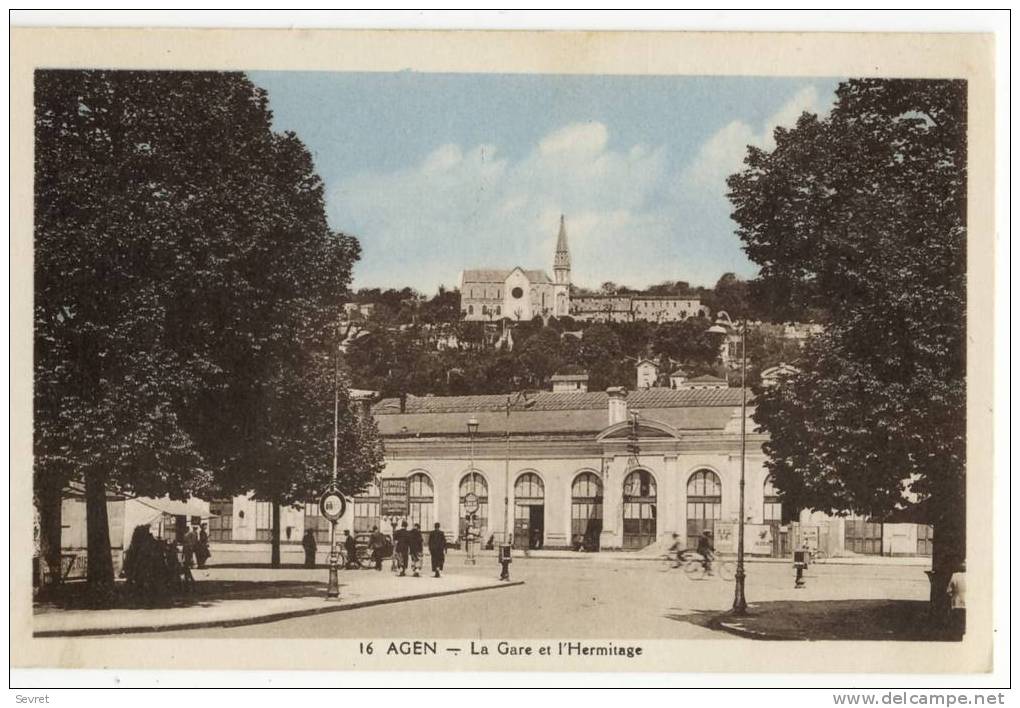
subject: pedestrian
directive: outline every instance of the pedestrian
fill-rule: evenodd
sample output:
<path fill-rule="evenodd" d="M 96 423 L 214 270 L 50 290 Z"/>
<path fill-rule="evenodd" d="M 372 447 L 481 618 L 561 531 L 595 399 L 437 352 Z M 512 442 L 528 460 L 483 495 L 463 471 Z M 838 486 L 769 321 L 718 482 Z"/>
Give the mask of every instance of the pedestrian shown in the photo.
<path fill-rule="evenodd" d="M 344 530 L 344 546 L 347 558 L 346 568 L 355 569 L 359 567 L 357 552 L 357 541 L 351 534 L 349 530 Z"/>
<path fill-rule="evenodd" d="M 951 629 L 955 638 L 961 638 L 965 635 L 966 619 L 966 604 L 965 600 L 966 588 L 966 567 L 965 562 L 961 562 L 951 577 L 947 589 L 949 601 Z"/>
<path fill-rule="evenodd" d="M 183 538 L 183 554 L 184 566 L 189 569 L 193 566 L 199 540 L 198 538 L 197 527 L 190 527 Z"/>
<path fill-rule="evenodd" d="M 201 525 L 198 537 L 198 546 L 196 552 L 196 556 L 198 568 L 204 569 L 208 560 L 211 556 L 211 552 L 209 546 L 209 541 L 208 524 L 204 522 Z"/>
<path fill-rule="evenodd" d="M 308 528 L 304 533 L 302 541 L 302 546 L 304 550 L 304 565 L 307 569 L 315 567 L 317 544 L 314 531 Z"/>
<path fill-rule="evenodd" d="M 378 527 L 373 525 L 369 543 L 372 554 L 372 558 L 375 564 L 375 568 L 378 572 L 382 570 L 382 563 L 384 555 L 384 550 L 387 544 L 386 538 L 380 531 Z"/>
<path fill-rule="evenodd" d="M 399 572 L 398 576 L 405 577 L 408 564 L 409 546 L 409 533 L 407 527 L 407 521 L 403 520 L 399 528 L 394 533 L 394 542 L 397 565 Z"/>
<path fill-rule="evenodd" d="M 411 566 L 414 577 L 420 577 L 420 573 L 422 564 L 423 548 L 424 542 L 419 523 L 414 523 L 413 528 L 409 531 L 407 536 L 408 542 L 408 549 L 411 561 Z"/>
<path fill-rule="evenodd" d="M 446 547 L 446 538 L 445 533 L 441 530 L 440 523 L 436 522 L 433 529 L 430 533 L 428 541 L 431 560 L 431 565 L 434 577 L 439 578 L 444 566 Z"/>

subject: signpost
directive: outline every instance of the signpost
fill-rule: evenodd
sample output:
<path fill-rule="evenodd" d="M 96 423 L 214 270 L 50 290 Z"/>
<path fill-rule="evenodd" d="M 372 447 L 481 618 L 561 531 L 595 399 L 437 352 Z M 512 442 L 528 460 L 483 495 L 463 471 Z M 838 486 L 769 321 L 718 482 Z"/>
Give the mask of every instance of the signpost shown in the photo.
<path fill-rule="evenodd" d="M 405 517 L 410 513 L 409 502 L 409 482 L 407 478 L 381 478 L 380 483 L 380 517 Z"/>
<path fill-rule="evenodd" d="M 329 520 L 331 525 L 329 567 L 329 583 L 327 593 L 327 600 L 334 599 L 339 599 L 339 556 L 336 545 L 336 523 L 346 513 L 347 502 L 337 488 L 330 486 L 321 496 L 319 502 L 320 511 L 323 517 Z"/>

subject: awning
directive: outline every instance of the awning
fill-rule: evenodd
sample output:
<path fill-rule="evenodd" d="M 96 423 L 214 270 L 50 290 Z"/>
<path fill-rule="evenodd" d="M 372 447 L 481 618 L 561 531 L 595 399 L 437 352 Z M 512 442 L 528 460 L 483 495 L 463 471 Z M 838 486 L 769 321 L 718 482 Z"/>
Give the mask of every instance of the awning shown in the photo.
<path fill-rule="evenodd" d="M 138 497 L 133 500 L 147 507 L 169 515 L 207 518 L 218 515 L 211 512 L 207 502 L 193 498 L 186 501 L 173 500 L 167 497 L 157 498 Z"/>

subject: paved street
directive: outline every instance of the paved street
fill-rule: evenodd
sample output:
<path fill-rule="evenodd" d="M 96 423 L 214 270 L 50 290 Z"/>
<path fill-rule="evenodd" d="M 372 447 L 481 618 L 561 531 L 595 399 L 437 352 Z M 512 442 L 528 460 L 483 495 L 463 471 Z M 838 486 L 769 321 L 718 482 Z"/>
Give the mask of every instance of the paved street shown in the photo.
<path fill-rule="evenodd" d="M 715 579 L 693 580 L 659 562 L 612 559 L 594 556 L 590 559 L 515 559 L 512 579 L 526 581 L 522 586 L 359 609 L 346 612 L 241 627 L 206 629 L 132 636 L 237 638 L 241 637 L 316 638 L 338 637 L 521 638 L 563 637 L 588 638 L 732 638 L 696 624 L 700 614 L 725 609 L 732 603 L 733 583 Z M 897 565 L 815 565 L 809 571 L 806 589 L 793 590 L 793 569 L 786 563 L 748 563 L 747 593 L 750 603 L 783 600 L 901 599 L 926 600 L 929 586 L 922 568 Z M 492 557 L 480 557 L 478 566 L 465 566 L 462 556 L 452 556 L 447 569 L 454 574 L 497 575 L 498 569 Z M 434 578 L 393 578 L 394 583 L 432 583 Z"/>

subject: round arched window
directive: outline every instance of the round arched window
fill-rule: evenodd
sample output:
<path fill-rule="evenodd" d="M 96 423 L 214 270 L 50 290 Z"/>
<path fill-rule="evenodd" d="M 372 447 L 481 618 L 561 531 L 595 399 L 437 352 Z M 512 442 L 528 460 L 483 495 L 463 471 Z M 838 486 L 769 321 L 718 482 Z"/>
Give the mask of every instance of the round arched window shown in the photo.
<path fill-rule="evenodd" d="M 514 287 L 511 291 L 512 298 L 519 299 L 523 297 L 523 292 L 522 288 L 518 287 Z"/>

